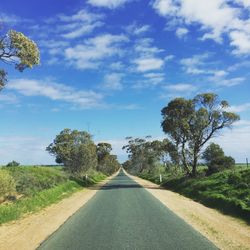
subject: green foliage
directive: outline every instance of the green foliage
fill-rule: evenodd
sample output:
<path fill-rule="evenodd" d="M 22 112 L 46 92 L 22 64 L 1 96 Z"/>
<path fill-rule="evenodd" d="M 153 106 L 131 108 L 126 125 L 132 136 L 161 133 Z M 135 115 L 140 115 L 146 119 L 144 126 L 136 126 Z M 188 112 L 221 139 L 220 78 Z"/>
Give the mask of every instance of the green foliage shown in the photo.
<path fill-rule="evenodd" d="M 15 182 L 11 175 L 10 175 L 8 171 L 1 169 L 0 170 L 0 200 L 3 199 L 9 195 L 13 194 L 15 191 L 15 186 L 16 188 Z"/>
<path fill-rule="evenodd" d="M 35 65 L 38 65 L 40 62 L 40 55 L 39 50 L 35 42 L 26 37 L 23 33 L 14 30 L 10 30 L 5 36 L 0 39 L 0 60 L 6 63 L 10 64 L 14 64 L 16 69 L 22 72 L 25 68 L 31 68 Z M 0 68 L 0 89 L 6 84 L 7 80 L 7 72 Z"/>
<path fill-rule="evenodd" d="M 19 199 L 7 204 L 0 204 L 0 224 L 3 223 L 20 218 L 23 214 L 37 211 L 49 205 L 59 201 L 77 191 L 82 189 L 83 186 L 90 186 L 99 182 L 107 177 L 103 174 L 90 169 L 87 173 L 88 177 L 86 181 L 82 178 L 69 178 L 61 169 L 52 167 L 9 167 L 4 169 L 0 169 L 0 189 L 3 182 L 3 188 L 7 188 L 6 182 L 1 181 L 6 179 L 6 175 L 13 184 L 16 179 L 18 193 L 23 195 Z M 1 175 L 5 177 L 1 179 Z"/>
<path fill-rule="evenodd" d="M 188 178 L 182 174 L 176 177 L 167 174 L 163 175 L 163 182 L 162 186 L 173 191 L 177 192 L 194 200 L 202 203 L 206 205 L 211 207 L 216 208 L 224 213 L 232 215 L 237 216 L 250 222 L 250 169 L 238 168 L 240 169 L 227 170 L 217 173 L 211 175 L 207 177 L 192 178 Z M 141 177 L 148 179 L 157 183 L 159 179 L 157 174 L 153 175 L 147 176 L 142 174 Z"/>
<path fill-rule="evenodd" d="M 205 161 L 205 162 L 208 167 L 208 169 L 207 174 L 209 175 L 216 172 L 220 171 L 227 168 L 233 168 L 231 167 L 235 166 L 235 161 L 232 157 L 228 156 L 225 156 L 224 153 L 223 149 L 217 144 L 213 143 L 211 143 L 206 149 L 203 153 L 202 157 Z"/>
<path fill-rule="evenodd" d="M 97 170 L 100 171 L 106 175 L 110 175 L 116 171 L 120 168 L 120 165 L 115 155 L 111 155 L 112 148 L 111 144 L 107 143 L 98 143 L 97 146 L 97 155 L 98 161 Z"/>
<path fill-rule="evenodd" d="M 67 177 L 64 172 L 53 168 L 41 167 L 7 167 L 5 168 L 14 179 L 16 184 L 16 189 L 18 193 L 29 196 L 34 194 L 40 191 L 54 187 L 66 181 Z"/>
<path fill-rule="evenodd" d="M 43 208 L 59 201 L 69 196 L 73 193 L 81 189 L 80 185 L 73 181 L 67 181 L 53 188 L 36 193 L 34 196 L 22 199 L 10 204 L 4 204 L 0 205 L 0 224 L 8 222 L 12 220 L 15 220 L 19 218 L 23 215 L 27 213 L 34 212 L 38 211 Z"/>
<path fill-rule="evenodd" d="M 13 162 L 9 162 L 6 166 L 7 167 L 15 167 L 20 165 L 21 164 L 15 161 L 11 161 Z"/>
<path fill-rule="evenodd" d="M 128 144 L 123 147 L 129 155 L 129 162 L 124 163 L 124 168 L 131 171 L 136 174 L 141 173 L 144 171 L 152 171 L 157 165 L 160 162 L 168 163 L 170 158 L 174 162 L 178 162 L 178 157 L 176 153 L 176 149 L 174 145 L 166 139 L 162 141 L 156 140 L 152 141 L 148 140 L 150 136 L 145 137 L 145 139 L 141 138 L 136 138 L 128 137 Z"/>
<path fill-rule="evenodd" d="M 35 42 L 26 37 L 23 33 L 12 30 L 8 31 L 8 36 L 10 40 L 8 46 L 9 44 L 9 55 L 11 55 L 11 57 L 16 57 L 20 60 L 19 61 L 15 63 L 15 67 L 20 71 L 22 71 L 26 68 L 32 68 L 34 64 L 35 65 L 38 65 L 40 62 L 40 56 L 39 51 Z"/>
<path fill-rule="evenodd" d="M 218 96 L 213 93 L 205 93 L 198 95 L 192 99 L 177 98 L 171 101 L 167 106 L 162 109 L 162 114 L 163 120 L 161 124 L 163 131 L 169 136 L 179 152 L 179 157 L 181 160 L 184 168 L 188 175 L 196 176 L 197 172 L 197 167 L 199 156 L 203 146 L 221 129 L 230 127 L 235 121 L 239 120 L 239 116 L 234 113 L 225 111 L 229 104 L 225 101 L 219 101 Z M 191 174 L 188 166 L 190 161 L 192 168 Z"/>
<path fill-rule="evenodd" d="M 65 129 L 59 133 L 56 137 L 54 142 L 49 145 L 46 150 L 51 154 L 56 157 L 56 161 L 64 164 L 66 170 L 71 174 L 77 176 L 83 176 L 85 172 L 89 169 L 96 169 L 97 164 L 97 160 L 96 147 L 92 140 L 91 135 L 84 131 L 80 131 L 67 129 Z"/>

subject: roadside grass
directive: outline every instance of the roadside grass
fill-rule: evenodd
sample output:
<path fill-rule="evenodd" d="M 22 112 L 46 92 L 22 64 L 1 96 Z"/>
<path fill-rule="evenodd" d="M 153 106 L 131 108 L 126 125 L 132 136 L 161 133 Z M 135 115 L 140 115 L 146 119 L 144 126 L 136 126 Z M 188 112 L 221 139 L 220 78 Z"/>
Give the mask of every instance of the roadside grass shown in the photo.
<path fill-rule="evenodd" d="M 17 220 L 25 214 L 32 212 L 36 212 L 54 203 L 58 202 L 64 198 L 68 197 L 75 192 L 83 188 L 80 185 L 73 181 L 68 181 L 55 187 L 50 189 L 44 190 L 32 196 L 21 199 L 9 204 L 4 204 L 0 205 L 0 224 L 2 224 L 13 220 Z"/>
<path fill-rule="evenodd" d="M 0 224 L 19 219 L 24 215 L 29 213 L 36 212 L 46 207 L 63 199 L 80 190 L 84 187 L 93 185 L 105 179 L 105 175 L 99 172 L 93 171 L 88 172 L 87 182 L 85 179 L 75 179 L 66 174 L 61 167 L 57 168 L 47 167 L 17 166 L 19 167 L 4 167 L 0 169 L 0 171 L 7 172 L 14 179 L 16 187 L 16 191 L 4 203 L 0 204 Z M 14 198 L 18 196 L 18 199 Z"/>
<path fill-rule="evenodd" d="M 195 178 L 188 178 L 182 175 L 173 177 L 172 175 L 168 174 L 163 175 L 163 181 L 161 185 L 167 189 L 174 191 L 203 204 L 209 207 L 218 209 L 222 213 L 238 217 L 250 223 L 250 169 L 246 169 L 245 167 L 240 167 L 214 174 L 208 177 L 202 176 Z M 144 174 L 139 176 L 159 184 L 159 175 L 155 176 Z"/>
<path fill-rule="evenodd" d="M 63 170 L 50 167 L 24 166 L 20 166 L 16 167 L 4 167 L 3 169 L 9 172 L 10 175 L 14 178 L 16 185 L 16 191 L 20 194 L 22 194 L 28 196 L 32 195 L 40 191 L 47 189 L 52 188 L 66 181 L 68 178 L 64 171 Z"/>

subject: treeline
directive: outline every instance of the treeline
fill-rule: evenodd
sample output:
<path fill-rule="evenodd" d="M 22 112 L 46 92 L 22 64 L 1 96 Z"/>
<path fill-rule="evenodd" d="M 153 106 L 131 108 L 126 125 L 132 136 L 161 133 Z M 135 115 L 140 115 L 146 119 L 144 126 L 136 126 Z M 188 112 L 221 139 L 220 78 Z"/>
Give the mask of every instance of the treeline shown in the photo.
<path fill-rule="evenodd" d="M 177 98 L 172 100 L 161 110 L 162 118 L 161 126 L 167 138 L 163 140 L 156 140 L 152 141 L 150 137 L 138 138 L 127 137 L 128 144 L 123 147 L 127 152 L 129 159 L 123 164 L 124 168 L 135 173 L 152 172 L 159 164 L 166 170 L 171 168 L 175 171 L 182 171 L 188 176 L 196 177 L 198 173 L 197 167 L 201 162 L 207 166 L 206 176 L 221 170 L 234 166 L 235 162 L 233 158 L 225 155 L 221 147 L 214 143 L 210 145 L 203 151 L 204 146 L 208 143 L 210 139 L 217 135 L 219 131 L 225 128 L 230 128 L 232 124 L 240 119 L 237 114 L 228 111 L 229 105 L 227 101 L 220 101 L 217 95 L 213 93 L 204 93 L 196 96 L 192 99 Z"/>
<path fill-rule="evenodd" d="M 117 159 L 116 155 L 111 154 L 112 149 L 112 145 L 108 143 L 103 142 L 96 145 L 92 139 L 92 136 L 88 132 L 68 129 L 65 129 L 59 133 L 54 140 L 46 149 L 49 153 L 56 157 L 56 162 L 59 164 L 63 164 L 65 170 L 73 176 L 82 178 L 90 170 L 95 170 L 101 172 L 106 175 L 110 175 L 119 169 L 120 165 Z"/>

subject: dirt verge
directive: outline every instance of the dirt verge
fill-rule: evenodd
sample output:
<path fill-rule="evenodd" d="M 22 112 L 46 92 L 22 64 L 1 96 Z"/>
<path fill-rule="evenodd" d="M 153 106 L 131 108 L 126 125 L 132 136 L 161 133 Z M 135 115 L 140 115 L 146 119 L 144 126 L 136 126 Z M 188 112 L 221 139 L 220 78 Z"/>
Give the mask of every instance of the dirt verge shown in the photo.
<path fill-rule="evenodd" d="M 106 179 L 98 184 L 94 186 L 96 188 L 85 189 L 74 194 L 70 197 L 63 200 L 44 209 L 37 213 L 27 215 L 23 218 L 16 221 L 4 224 L 0 227 L 0 250 L 33 250 L 37 248 L 43 240 L 44 240 L 60 227 L 63 223 L 94 196 L 100 187 L 101 187 L 116 175 L 116 174 Z"/>
<path fill-rule="evenodd" d="M 132 178 L 139 184 L 146 188 L 149 192 L 159 200 L 166 206 L 198 231 L 215 244 L 218 248 L 227 250 L 231 250 L 250 249 L 250 226 L 244 222 L 235 218 L 222 214 L 216 210 L 207 207 L 203 205 L 172 191 L 161 189 L 160 186 L 151 182 L 128 174 Z"/>

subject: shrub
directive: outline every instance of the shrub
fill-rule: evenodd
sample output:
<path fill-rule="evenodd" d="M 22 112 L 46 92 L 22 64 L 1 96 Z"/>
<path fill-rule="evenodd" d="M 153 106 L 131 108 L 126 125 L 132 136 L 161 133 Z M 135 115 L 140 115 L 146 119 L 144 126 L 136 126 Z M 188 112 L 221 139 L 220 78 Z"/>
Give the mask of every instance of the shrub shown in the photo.
<path fill-rule="evenodd" d="M 8 172 L 9 171 L 4 170 L 0 170 L 0 199 L 3 199 L 9 195 L 11 195 L 14 191 L 15 193 L 15 182 L 13 178 Z"/>
<path fill-rule="evenodd" d="M 16 183 L 16 188 L 17 192 L 26 195 L 31 195 L 42 190 L 51 188 L 58 185 L 59 184 L 64 182 L 67 178 L 63 171 L 58 170 L 53 168 L 41 167 L 9 167 L 5 169 L 11 174 L 11 175 L 14 179 Z"/>
<path fill-rule="evenodd" d="M 9 162 L 6 166 L 7 167 L 15 167 L 20 165 L 21 164 L 15 161 L 11 161 L 13 162 Z"/>
<path fill-rule="evenodd" d="M 230 156 L 225 156 L 224 152 L 221 147 L 217 144 L 213 143 L 211 143 L 206 149 L 203 154 L 202 157 L 205 161 L 208 167 L 207 174 L 207 176 L 225 169 L 232 168 L 234 165 L 235 167 L 235 160 Z"/>

